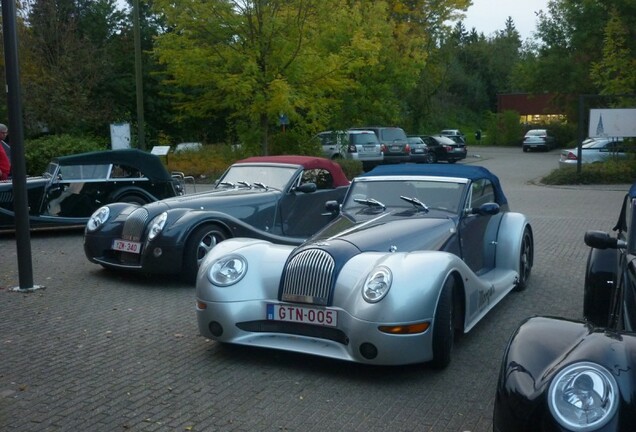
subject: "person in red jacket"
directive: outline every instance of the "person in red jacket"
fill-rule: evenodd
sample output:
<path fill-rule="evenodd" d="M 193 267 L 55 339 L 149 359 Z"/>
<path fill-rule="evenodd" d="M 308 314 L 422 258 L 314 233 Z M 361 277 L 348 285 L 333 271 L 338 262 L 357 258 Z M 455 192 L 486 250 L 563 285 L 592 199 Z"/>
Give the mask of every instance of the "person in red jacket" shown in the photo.
<path fill-rule="evenodd" d="M 7 180 L 9 177 L 11 170 L 11 164 L 9 159 L 3 147 L 1 145 L 0 148 L 0 180 Z"/>

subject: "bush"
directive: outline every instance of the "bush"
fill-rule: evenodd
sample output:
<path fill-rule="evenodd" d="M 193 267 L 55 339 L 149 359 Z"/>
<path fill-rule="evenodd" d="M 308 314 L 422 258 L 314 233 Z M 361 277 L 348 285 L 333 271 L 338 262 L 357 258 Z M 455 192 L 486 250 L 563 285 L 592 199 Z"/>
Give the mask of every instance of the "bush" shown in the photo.
<path fill-rule="evenodd" d="M 25 161 L 27 174 L 35 176 L 40 175 L 45 172 L 49 162 L 56 157 L 92 151 L 106 150 L 110 147 L 107 139 L 88 136 L 54 135 L 49 135 L 34 139 L 25 141 Z"/>
<path fill-rule="evenodd" d="M 630 158 L 626 160 L 609 160 L 603 163 L 585 164 L 581 165 L 581 172 L 577 173 L 577 167 L 560 168 L 555 170 L 541 180 L 543 183 L 553 185 L 584 184 L 632 184 L 636 176 L 636 159 Z"/>
<path fill-rule="evenodd" d="M 346 159 L 335 159 L 334 161 L 340 165 L 347 178 L 351 180 L 355 177 L 363 173 L 364 173 L 361 161 L 356 160 Z"/>
<path fill-rule="evenodd" d="M 502 113 L 491 113 L 488 119 L 485 134 L 483 137 L 482 144 L 496 146 L 512 146 L 521 144 L 523 133 L 523 128 L 519 121 L 519 114 L 515 111 L 508 110 Z"/>
<path fill-rule="evenodd" d="M 215 144 L 211 145 L 204 145 L 200 151 L 190 151 L 178 153 L 171 153 L 166 156 L 166 164 L 169 171 L 174 172 L 181 172 L 188 176 L 193 176 L 199 179 L 207 179 L 211 181 L 217 179 L 234 162 L 245 157 L 241 148 L 222 144 Z"/>
<path fill-rule="evenodd" d="M 269 155 L 299 155 L 322 156 L 322 149 L 318 141 L 312 140 L 308 137 L 302 134 L 297 133 L 293 131 L 289 131 L 285 133 L 279 133 L 271 137 L 269 148 Z"/>

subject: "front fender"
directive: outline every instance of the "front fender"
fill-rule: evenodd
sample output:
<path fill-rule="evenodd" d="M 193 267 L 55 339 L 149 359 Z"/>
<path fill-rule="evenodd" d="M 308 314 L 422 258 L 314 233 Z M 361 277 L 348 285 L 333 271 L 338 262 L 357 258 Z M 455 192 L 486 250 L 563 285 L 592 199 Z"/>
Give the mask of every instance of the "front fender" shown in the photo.
<path fill-rule="evenodd" d="M 506 212 L 502 219 L 497 238 L 497 242 L 496 265 L 498 269 L 504 269 L 519 272 L 521 245 L 524 231 L 527 226 L 532 234 L 532 230 L 530 225 L 526 216 L 520 213 L 510 212 Z"/>

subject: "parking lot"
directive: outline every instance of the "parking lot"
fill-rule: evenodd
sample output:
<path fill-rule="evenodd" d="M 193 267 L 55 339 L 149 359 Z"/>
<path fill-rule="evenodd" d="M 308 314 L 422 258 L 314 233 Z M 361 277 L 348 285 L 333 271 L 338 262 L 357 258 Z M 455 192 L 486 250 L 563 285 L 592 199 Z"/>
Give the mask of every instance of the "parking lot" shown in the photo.
<path fill-rule="evenodd" d="M 511 294 L 456 344 L 452 364 L 441 372 L 419 364 L 405 367 L 374 367 L 283 352 L 218 345 L 198 335 L 194 307 L 194 289 L 177 279 L 136 277 L 107 271 L 87 261 L 82 250 L 82 232 L 32 233 L 31 240 L 35 284 L 47 287 L 28 294 L 10 290 L 18 284 L 17 254 L 14 236 L 0 236 L 0 431 L 372 431 L 491 431 L 493 400 L 501 356 L 511 332 L 525 317 L 541 314 L 580 318 L 584 272 L 588 249 L 583 242 L 584 231 L 591 229 L 611 230 L 628 185 L 551 187 L 538 184 L 538 179 L 557 167 L 558 151 L 522 153 L 521 148 L 470 148 L 466 163 L 484 165 L 499 176 L 512 210 L 527 214 L 533 227 L 535 238 L 535 263 L 527 291 Z"/>

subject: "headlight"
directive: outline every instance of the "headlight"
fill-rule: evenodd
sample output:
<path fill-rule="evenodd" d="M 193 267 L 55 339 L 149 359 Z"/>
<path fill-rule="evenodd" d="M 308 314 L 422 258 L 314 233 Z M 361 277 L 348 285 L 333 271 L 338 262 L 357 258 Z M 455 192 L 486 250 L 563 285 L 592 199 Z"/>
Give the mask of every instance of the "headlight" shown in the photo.
<path fill-rule="evenodd" d="M 553 380 L 549 389 L 549 399 L 548 403 L 551 413 L 559 424 L 568 430 L 579 432 L 598 430 L 612 419 L 617 409 L 619 401 L 619 395 L 617 383 L 609 371 L 600 365 L 589 362 L 579 362 L 568 366 L 559 372 Z"/>
<path fill-rule="evenodd" d="M 392 275 L 389 269 L 382 266 L 375 269 L 370 273 L 365 282 L 362 289 L 362 295 L 365 300 L 370 303 L 375 303 L 381 300 L 388 292 L 390 288 L 392 280 Z"/>
<path fill-rule="evenodd" d="M 150 229 L 148 235 L 148 240 L 152 240 L 160 233 L 161 233 L 165 225 L 167 218 L 167 214 L 168 213 L 164 212 L 159 215 L 155 217 L 152 221 L 150 225 Z"/>
<path fill-rule="evenodd" d="M 109 218 L 110 211 L 108 207 L 104 206 L 95 211 L 91 216 L 87 223 L 86 228 L 90 232 L 98 230 Z"/>
<path fill-rule="evenodd" d="M 209 281 L 213 284 L 219 286 L 230 286 L 240 281 L 247 272 L 247 262 L 244 257 L 237 255 L 228 255 L 215 262 L 209 269 L 207 273 Z"/>

